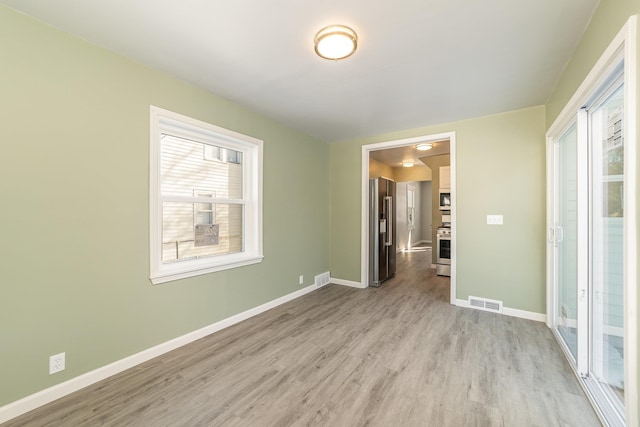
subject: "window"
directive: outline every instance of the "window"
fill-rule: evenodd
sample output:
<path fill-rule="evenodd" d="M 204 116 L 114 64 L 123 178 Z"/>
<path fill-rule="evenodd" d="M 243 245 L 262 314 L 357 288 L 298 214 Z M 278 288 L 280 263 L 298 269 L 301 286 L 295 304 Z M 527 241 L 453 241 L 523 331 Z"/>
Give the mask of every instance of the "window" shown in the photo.
<path fill-rule="evenodd" d="M 217 160 L 237 164 L 241 163 L 241 159 L 242 153 L 239 151 L 237 151 L 209 145 L 205 145 L 203 148 L 203 155 L 205 160 Z"/>
<path fill-rule="evenodd" d="M 407 188 L 407 221 L 409 232 L 415 228 L 414 224 L 415 208 L 415 187 L 408 185 Z M 411 241 L 409 238 L 408 246 L 410 249 L 411 245 Z"/>
<path fill-rule="evenodd" d="M 150 191 L 151 281 L 155 284 L 256 263 L 262 261 L 262 141 L 152 106 L 151 111 L 150 172 Z"/>
<path fill-rule="evenodd" d="M 216 223 L 215 218 L 215 204 L 211 203 L 196 203 L 194 207 L 194 225 L 212 225 Z M 215 191 L 202 191 L 194 190 L 194 198 L 215 198 Z"/>

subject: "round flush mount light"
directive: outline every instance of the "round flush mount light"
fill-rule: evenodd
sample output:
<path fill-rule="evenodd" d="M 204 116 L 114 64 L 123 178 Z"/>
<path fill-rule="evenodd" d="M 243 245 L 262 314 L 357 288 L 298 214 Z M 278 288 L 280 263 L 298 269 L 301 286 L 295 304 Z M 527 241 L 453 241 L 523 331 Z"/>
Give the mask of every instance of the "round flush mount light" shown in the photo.
<path fill-rule="evenodd" d="M 320 57 L 331 60 L 338 60 L 346 58 L 352 55 L 357 48 L 357 35 L 354 30 L 346 26 L 340 25 L 332 25 L 321 29 L 315 36 L 314 41 L 315 51 Z"/>
<path fill-rule="evenodd" d="M 414 166 L 414 162 L 412 161 L 403 161 L 402 166 L 405 167 L 412 167 Z"/>
<path fill-rule="evenodd" d="M 416 149 L 419 151 L 427 151 L 432 149 L 434 145 L 426 143 L 423 143 L 421 144 L 416 145 Z"/>

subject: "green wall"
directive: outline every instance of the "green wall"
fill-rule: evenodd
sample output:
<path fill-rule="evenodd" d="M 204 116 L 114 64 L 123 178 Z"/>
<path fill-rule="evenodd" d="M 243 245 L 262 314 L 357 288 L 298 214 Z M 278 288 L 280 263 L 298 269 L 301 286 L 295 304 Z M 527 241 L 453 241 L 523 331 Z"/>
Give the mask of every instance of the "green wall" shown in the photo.
<path fill-rule="evenodd" d="M 591 20 L 582 38 L 571 59 L 567 65 L 552 95 L 545 106 L 546 110 L 546 126 L 549 128 L 573 95 L 602 54 L 630 16 L 637 14 L 640 10 L 640 0 L 602 0 Z"/>
<path fill-rule="evenodd" d="M 546 106 L 546 127 L 550 127 L 602 54 L 630 16 L 640 14 L 640 0 L 602 0 L 599 5 L 574 54 L 567 66 Z M 636 198 L 637 212 L 636 224 L 640 223 L 640 198 Z M 640 425 L 640 416 L 636 415 L 636 420 L 627 420 L 627 425 Z M 636 325 L 637 342 L 640 342 L 640 325 Z M 636 148 L 637 155 L 636 164 L 640 166 L 640 150 Z M 640 86 L 637 87 L 636 102 L 640 99 Z M 636 367 L 640 366 L 640 354 L 636 354 L 637 362 Z M 636 80 L 640 83 L 640 67 L 637 67 L 638 73 Z M 637 123 L 640 124 L 640 109 L 638 109 Z M 640 48 L 640 37 L 636 40 L 638 51 Z M 639 293 L 636 307 L 640 307 L 640 291 Z M 637 188 L 640 188 L 640 174 L 638 176 Z M 639 369 L 637 383 L 640 384 L 640 371 Z M 640 402 L 637 402 L 635 407 L 637 412 Z M 640 129 L 636 129 L 636 134 L 640 136 Z M 637 145 L 638 141 L 626 141 Z M 640 248 L 636 248 L 639 256 L 640 256 Z M 640 242 L 640 236 L 636 236 L 637 241 Z M 635 262 L 640 265 L 640 258 Z M 639 50 L 636 57 L 640 58 Z"/>
<path fill-rule="evenodd" d="M 329 269 L 329 146 L 202 90 L 70 36 L 0 6 L 0 110 L 3 149 L 0 158 L 1 231 L 0 258 L 0 406 L 86 372 L 300 289 L 297 276 L 304 273 L 305 285 L 313 284 L 313 276 Z M 151 104 L 264 140 L 264 261 L 260 264 L 154 286 L 149 282 L 149 108 Z M 66 371 L 48 376 L 48 357 L 66 351 Z"/>
<path fill-rule="evenodd" d="M 361 232 L 361 145 L 452 131 L 456 131 L 457 229 L 457 298 L 466 299 L 470 295 L 503 300 L 506 307 L 541 313 L 545 313 L 545 120 L 543 106 L 524 110 L 331 144 L 331 271 L 333 277 L 359 282 L 361 270 L 360 256 Z M 486 214 L 504 214 L 504 226 L 486 226 Z"/>

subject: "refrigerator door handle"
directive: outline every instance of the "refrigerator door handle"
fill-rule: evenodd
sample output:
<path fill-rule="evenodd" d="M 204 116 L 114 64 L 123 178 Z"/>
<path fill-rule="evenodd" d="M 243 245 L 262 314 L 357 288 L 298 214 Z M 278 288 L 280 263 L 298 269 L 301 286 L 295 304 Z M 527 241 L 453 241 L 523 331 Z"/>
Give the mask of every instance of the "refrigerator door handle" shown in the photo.
<path fill-rule="evenodd" d="M 387 215 L 389 226 L 386 235 L 387 239 L 385 242 L 385 246 L 392 246 L 393 242 L 393 208 L 392 210 L 393 204 L 393 200 L 392 196 L 386 196 L 385 199 Z"/>

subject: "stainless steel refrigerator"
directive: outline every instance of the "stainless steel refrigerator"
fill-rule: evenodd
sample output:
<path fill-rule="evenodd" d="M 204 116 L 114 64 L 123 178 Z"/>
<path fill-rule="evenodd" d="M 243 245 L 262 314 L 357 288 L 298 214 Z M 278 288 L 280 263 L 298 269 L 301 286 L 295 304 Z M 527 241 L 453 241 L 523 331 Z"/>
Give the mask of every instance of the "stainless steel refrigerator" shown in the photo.
<path fill-rule="evenodd" d="M 378 287 L 386 280 L 392 278 L 396 271 L 396 235 L 395 217 L 396 209 L 395 204 L 396 182 L 383 178 L 370 179 L 369 204 L 369 286 Z"/>

